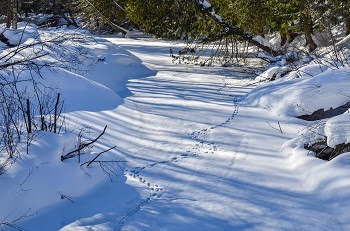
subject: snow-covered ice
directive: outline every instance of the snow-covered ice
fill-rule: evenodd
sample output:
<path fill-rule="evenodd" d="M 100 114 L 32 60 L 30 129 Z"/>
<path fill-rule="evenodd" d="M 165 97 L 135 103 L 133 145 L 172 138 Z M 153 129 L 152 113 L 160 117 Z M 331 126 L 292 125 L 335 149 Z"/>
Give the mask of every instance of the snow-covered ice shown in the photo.
<path fill-rule="evenodd" d="M 325 162 L 307 154 L 301 143 L 293 138 L 307 127 L 291 116 L 301 114 L 289 108 L 290 103 L 301 99 L 300 94 L 309 94 L 307 100 L 314 102 L 320 89 L 328 86 L 350 88 L 336 83 L 347 79 L 346 74 L 337 70 L 324 70 L 315 74 L 319 78 L 311 77 L 293 78 L 257 88 L 247 95 L 253 89 L 245 84 L 254 77 L 240 72 L 237 68 L 207 67 L 197 67 L 172 64 L 168 49 L 176 50 L 180 45 L 154 39 L 132 39 L 108 38 L 110 42 L 99 41 L 94 56 L 97 60 L 96 69 L 86 75 L 72 76 L 72 87 L 81 83 L 85 92 L 76 99 L 87 104 L 79 109 L 77 102 L 74 110 L 69 110 L 67 114 L 74 125 L 92 124 L 92 131 L 98 133 L 106 124 L 108 128 L 103 140 L 93 148 L 97 152 L 116 145 L 116 149 L 103 156 L 107 159 L 116 158 L 126 160 L 124 171 L 118 170 L 114 184 L 97 166 L 90 169 L 82 168 L 73 160 L 62 163 L 59 158 L 63 151 L 57 147 L 69 146 L 76 141 L 73 137 L 44 134 L 33 144 L 32 151 L 43 156 L 26 156 L 10 171 L 14 173 L 0 177 L 2 205 L 7 207 L 0 212 L 1 217 L 18 215 L 28 210 L 37 214 L 19 222 L 20 227 L 30 230 L 284 230 L 347 230 L 350 224 L 350 176 L 348 154 L 335 158 L 336 162 Z M 329 105 L 322 102 L 313 104 L 310 111 L 321 106 L 325 108 L 341 103 L 336 92 L 331 96 Z M 101 100 L 94 100 L 89 94 L 93 96 L 96 88 L 100 89 Z M 35 171 L 24 184 L 20 185 L 26 177 L 31 165 Z M 307 91 L 299 90 L 298 85 L 307 87 Z M 71 87 L 62 84 L 62 90 Z M 329 75 L 335 75 L 336 80 L 330 79 Z M 281 106 L 281 101 L 288 106 Z"/>

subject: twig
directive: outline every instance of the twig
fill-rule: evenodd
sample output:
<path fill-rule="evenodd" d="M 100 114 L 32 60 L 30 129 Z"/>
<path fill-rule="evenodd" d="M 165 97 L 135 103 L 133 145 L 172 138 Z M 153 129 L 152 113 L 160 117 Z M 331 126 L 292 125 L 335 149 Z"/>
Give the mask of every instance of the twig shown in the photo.
<path fill-rule="evenodd" d="M 80 165 L 82 166 L 86 164 L 87 164 L 87 167 L 89 167 L 100 155 L 109 151 L 117 147 L 118 146 L 115 146 L 99 153 L 95 158 L 90 161 L 86 162 Z"/>
<path fill-rule="evenodd" d="M 279 128 L 281 133 L 283 134 L 283 133 L 279 120 L 278 122 Z"/>
<path fill-rule="evenodd" d="M 60 100 L 60 93 L 57 94 L 57 99 L 55 104 L 54 113 L 54 133 L 57 133 L 57 111 Z"/>
<path fill-rule="evenodd" d="M 37 213 L 38 212 L 34 213 L 28 214 L 31 210 L 30 208 L 26 213 L 11 221 L 6 221 L 7 219 L 10 215 L 3 219 L 3 221 L 0 221 L 0 229 L 3 230 L 2 227 L 3 226 L 17 230 L 25 230 L 21 227 L 16 225 L 15 223 L 25 219 L 36 215 Z"/>
<path fill-rule="evenodd" d="M 267 124 L 272 128 L 278 131 L 280 131 L 283 135 L 283 132 L 280 125 L 280 122 L 278 121 L 279 128 L 277 128 L 273 127 L 270 123 L 266 121 Z"/>
<path fill-rule="evenodd" d="M 71 199 L 73 198 L 71 197 L 61 194 L 61 199 L 66 199 L 73 203 L 75 202 Z"/>
<path fill-rule="evenodd" d="M 34 165 L 31 165 L 29 169 L 29 172 L 27 176 L 23 181 L 24 182 L 20 183 L 21 188 L 23 185 L 24 184 L 25 184 L 30 177 L 39 167 L 37 166 L 34 167 Z"/>

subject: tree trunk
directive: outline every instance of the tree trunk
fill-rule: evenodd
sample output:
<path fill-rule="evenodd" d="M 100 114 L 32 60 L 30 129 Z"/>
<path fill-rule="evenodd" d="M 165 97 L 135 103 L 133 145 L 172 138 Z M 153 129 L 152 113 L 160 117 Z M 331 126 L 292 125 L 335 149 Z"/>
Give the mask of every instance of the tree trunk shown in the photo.
<path fill-rule="evenodd" d="M 311 34 L 310 30 L 305 30 L 305 36 L 307 43 L 309 47 L 309 52 L 313 52 L 317 47 L 317 46 L 312 37 L 312 32 Z"/>
<path fill-rule="evenodd" d="M 11 7 L 11 0 L 8 0 L 7 3 L 8 3 L 7 10 L 6 26 L 6 28 L 10 28 L 11 27 L 11 23 L 12 19 L 10 18 L 12 18 Z"/>
<path fill-rule="evenodd" d="M 72 25 L 76 27 L 77 29 L 79 26 L 76 21 L 72 12 L 70 11 L 68 11 L 68 13 L 71 19 L 72 23 Z"/>
<path fill-rule="evenodd" d="M 313 26 L 312 19 L 310 15 L 305 15 L 303 18 L 305 25 L 304 23 L 304 28 L 305 38 L 307 43 L 309 47 L 309 52 L 313 52 L 317 47 L 317 46 L 312 37 L 313 31 Z"/>
<path fill-rule="evenodd" d="M 350 33 L 350 15 L 349 17 L 345 19 L 345 23 L 346 35 L 349 35 Z"/>
<path fill-rule="evenodd" d="M 11 16 L 12 29 L 17 29 L 18 17 L 18 0 L 11 0 L 11 4 L 10 6 L 11 12 L 11 14 L 12 18 Z"/>
<path fill-rule="evenodd" d="M 283 33 L 280 33 L 281 40 L 280 45 L 282 48 L 283 44 L 284 46 L 287 41 L 287 35 Z"/>

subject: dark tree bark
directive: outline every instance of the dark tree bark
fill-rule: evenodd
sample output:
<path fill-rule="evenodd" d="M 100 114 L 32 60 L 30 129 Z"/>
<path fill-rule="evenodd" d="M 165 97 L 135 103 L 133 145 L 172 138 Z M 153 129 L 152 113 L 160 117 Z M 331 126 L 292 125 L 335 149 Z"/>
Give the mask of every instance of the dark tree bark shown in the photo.
<path fill-rule="evenodd" d="M 285 42 L 286 44 L 288 37 L 287 39 L 287 35 L 283 33 L 284 34 L 280 33 L 281 40 L 280 45 L 281 46 L 285 45 Z"/>
<path fill-rule="evenodd" d="M 12 29 L 17 29 L 18 19 L 18 0 L 11 0 L 11 5 L 12 21 Z"/>
<path fill-rule="evenodd" d="M 58 93 L 55 105 L 54 112 L 54 133 L 57 133 L 57 126 L 58 112 L 58 108 L 60 100 L 60 93 Z"/>
<path fill-rule="evenodd" d="M 31 100 L 27 99 L 26 104 L 27 104 L 27 108 L 26 112 L 27 116 L 28 126 L 27 130 L 28 134 L 32 132 L 32 127 L 31 112 L 30 101 Z"/>
<path fill-rule="evenodd" d="M 345 19 L 345 23 L 346 35 L 349 35 L 350 33 L 350 15 L 349 17 Z"/>
<path fill-rule="evenodd" d="M 312 37 L 312 32 L 311 34 L 310 30 L 305 30 L 305 36 L 307 43 L 307 44 L 309 47 L 309 52 L 313 52 L 317 47 L 317 46 Z"/>
<path fill-rule="evenodd" d="M 6 27 L 8 28 L 12 27 L 12 29 L 17 29 L 18 19 L 18 0 L 8 0 L 7 3 L 8 3 L 7 14 L 6 23 Z"/>
<path fill-rule="evenodd" d="M 7 13 L 6 24 L 6 28 L 10 28 L 11 26 L 12 17 L 11 8 L 11 0 L 8 0 L 7 3 Z"/>
<path fill-rule="evenodd" d="M 317 46 L 312 37 L 313 31 L 313 25 L 311 16 L 308 14 L 303 16 L 302 18 L 304 22 L 304 29 L 305 37 L 307 44 L 309 48 L 309 52 L 313 52 L 317 47 Z"/>
<path fill-rule="evenodd" d="M 289 32 L 288 34 L 288 38 L 287 42 L 290 43 L 294 41 L 294 39 L 298 37 L 298 33 L 293 32 Z"/>

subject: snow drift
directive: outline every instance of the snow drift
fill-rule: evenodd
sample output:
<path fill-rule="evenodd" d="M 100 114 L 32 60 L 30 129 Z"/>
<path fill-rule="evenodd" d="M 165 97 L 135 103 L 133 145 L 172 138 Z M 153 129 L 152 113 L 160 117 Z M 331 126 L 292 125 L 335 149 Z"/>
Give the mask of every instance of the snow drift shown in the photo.
<path fill-rule="evenodd" d="M 18 87 L 26 91 L 30 100 L 35 101 L 35 94 L 32 82 L 38 82 L 38 90 L 44 92 L 60 92 L 66 106 L 66 117 L 72 111 L 101 111 L 114 109 L 124 102 L 121 96 L 127 91 L 126 85 L 129 79 L 145 77 L 156 73 L 145 67 L 139 59 L 124 49 L 103 39 L 94 37 L 85 31 L 79 30 L 70 30 L 65 27 L 59 28 L 39 29 L 34 25 L 29 25 L 21 23 L 18 30 L 5 29 L 4 25 L 0 25 L 0 32 L 8 39 L 8 43 L 14 47 L 4 43 L 0 44 L 0 66 L 34 57 L 33 65 L 19 65 L 14 68 L 1 68 L 0 75 L 10 81 L 19 81 Z M 81 168 L 76 160 L 61 161 L 60 156 L 78 145 L 77 134 L 80 130 L 76 128 L 69 132 L 71 128 L 67 128 L 68 133 L 56 134 L 40 131 L 29 148 L 29 154 L 25 154 L 25 145 L 19 144 L 20 153 L 16 161 L 0 178 L 0 195 L 1 201 L 0 218 L 7 222 L 18 218 L 24 215 L 23 219 L 35 215 L 38 211 L 42 211 L 48 206 L 52 206 L 63 201 L 73 203 L 70 198 L 82 196 L 105 181 L 110 180 L 100 167 L 85 169 Z M 89 160 L 97 153 L 106 148 L 106 144 L 94 146 L 94 151 L 82 158 L 81 162 Z M 100 127 L 96 128 L 87 121 L 85 122 L 91 127 L 92 133 L 82 134 L 86 136 L 102 131 Z M 111 151 L 111 156 L 117 157 L 116 151 Z M 7 158 L 2 153 L 0 159 Z M 123 173 L 119 172 L 120 177 Z M 5 58 L 7 55 L 10 59 Z"/>
<path fill-rule="evenodd" d="M 252 90 L 246 97 L 244 101 L 245 105 L 260 107 L 270 110 L 277 114 L 297 117 L 303 115 L 312 113 L 317 110 L 322 109 L 327 110 L 341 106 L 348 102 L 350 96 L 347 92 L 350 87 L 350 68 L 346 68 L 332 69 L 326 66 L 317 64 L 311 64 L 290 73 L 286 76 L 282 78 Z"/>

